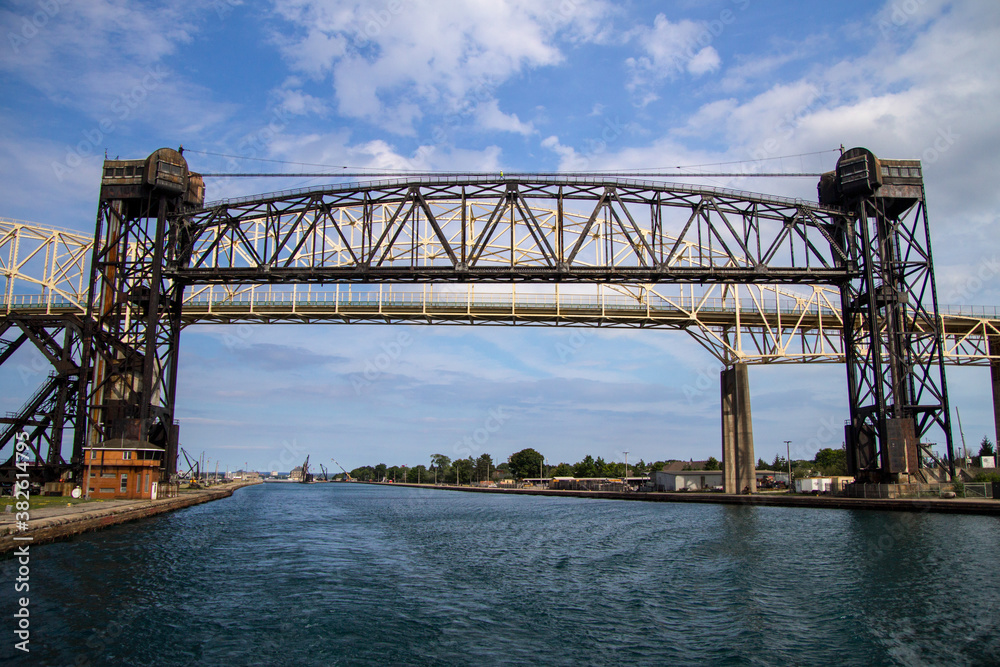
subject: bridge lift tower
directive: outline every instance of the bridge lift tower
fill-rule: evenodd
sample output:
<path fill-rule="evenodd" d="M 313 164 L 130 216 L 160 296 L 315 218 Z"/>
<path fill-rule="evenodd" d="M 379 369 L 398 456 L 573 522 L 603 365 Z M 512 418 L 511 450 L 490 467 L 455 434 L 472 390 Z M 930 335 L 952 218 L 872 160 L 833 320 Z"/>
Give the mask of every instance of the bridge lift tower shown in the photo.
<path fill-rule="evenodd" d="M 176 472 L 178 427 L 173 417 L 178 360 L 177 352 L 184 285 L 165 276 L 165 267 L 178 261 L 171 250 L 179 245 L 179 227 L 168 224 L 168 218 L 203 205 L 204 187 L 200 174 L 191 173 L 180 151 L 162 148 L 143 160 L 105 160 L 90 271 L 88 304 L 83 339 L 84 372 L 80 374 L 78 414 L 87 416 L 85 428 L 76 428 L 73 461 L 79 461 L 84 447 L 115 441 L 148 442 L 163 450 L 163 482 Z M 115 345 L 102 345 L 101 341 L 113 341 Z"/>
<path fill-rule="evenodd" d="M 820 204 L 841 208 L 850 224 L 842 227 L 855 278 L 841 286 L 850 411 L 850 421 L 845 427 L 848 470 L 860 482 L 908 482 L 921 466 L 919 443 L 933 426 L 940 427 L 945 436 L 951 477 L 955 475 L 952 434 L 944 365 L 942 324 L 937 315 L 938 305 L 921 163 L 917 160 L 880 160 L 868 149 L 854 148 L 842 154 L 835 171 L 823 175 L 818 186 Z"/>

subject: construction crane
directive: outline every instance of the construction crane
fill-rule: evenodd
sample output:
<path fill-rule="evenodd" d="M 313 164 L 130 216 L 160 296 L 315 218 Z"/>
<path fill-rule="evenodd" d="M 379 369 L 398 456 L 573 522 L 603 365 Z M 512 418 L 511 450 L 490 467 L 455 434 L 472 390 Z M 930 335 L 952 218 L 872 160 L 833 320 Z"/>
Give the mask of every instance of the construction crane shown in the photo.
<path fill-rule="evenodd" d="M 345 475 L 346 480 L 351 482 L 356 481 L 344 467 L 340 464 L 335 459 L 331 458 L 331 459 L 337 466 L 341 468 Z"/>
<path fill-rule="evenodd" d="M 200 481 L 200 467 L 198 459 L 192 461 L 187 452 L 181 446 L 180 451 L 188 465 L 189 466 L 186 474 L 190 483 Z"/>
<path fill-rule="evenodd" d="M 328 472 L 325 466 L 321 463 L 320 465 L 319 463 L 322 473 L 324 482 L 328 482 L 329 480 L 328 476 Z"/>
<path fill-rule="evenodd" d="M 302 474 L 301 483 L 309 483 L 313 481 L 313 475 L 309 473 L 309 454 L 306 459 L 302 466 Z"/>

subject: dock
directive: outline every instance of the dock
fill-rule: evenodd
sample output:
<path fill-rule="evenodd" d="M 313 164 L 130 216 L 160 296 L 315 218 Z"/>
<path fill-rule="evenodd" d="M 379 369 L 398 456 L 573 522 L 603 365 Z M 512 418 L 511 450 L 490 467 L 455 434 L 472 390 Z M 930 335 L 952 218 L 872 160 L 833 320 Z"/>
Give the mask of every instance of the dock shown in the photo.
<path fill-rule="evenodd" d="M 964 498 L 948 499 L 929 498 L 871 499 L 824 495 L 786 494 L 765 494 L 739 495 L 719 493 L 681 492 L 638 492 L 559 490 L 535 488 L 496 488 L 465 486 L 400 483 L 385 484 L 391 486 L 485 493 L 547 496 L 655 502 L 717 504 L 744 506 L 765 506 L 889 511 L 987 515 L 1000 516 L 1000 501 L 988 499 L 968 499 Z"/>
<path fill-rule="evenodd" d="M 16 512 L 0 513 L 0 555 L 26 544 L 35 545 L 47 543 L 111 526 L 133 521 L 231 496 L 239 488 L 261 483 L 262 482 L 236 482 L 203 489 L 183 490 L 175 497 L 152 500 L 111 500 L 76 504 L 71 506 L 51 507 L 31 510 L 27 530 L 17 530 Z"/>

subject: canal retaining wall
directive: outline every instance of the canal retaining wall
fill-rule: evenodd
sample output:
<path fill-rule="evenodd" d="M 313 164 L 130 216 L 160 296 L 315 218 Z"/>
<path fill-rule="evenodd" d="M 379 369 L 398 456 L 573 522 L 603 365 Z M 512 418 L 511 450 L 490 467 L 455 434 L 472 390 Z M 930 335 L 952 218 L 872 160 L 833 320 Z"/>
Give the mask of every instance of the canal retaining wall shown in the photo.
<path fill-rule="evenodd" d="M 832 509 L 865 509 L 869 510 L 991 515 L 1000 516 L 1000 501 L 975 499 L 901 499 L 853 498 L 825 495 L 769 494 L 736 495 L 717 493 L 690 493 L 557 490 L 534 488 L 517 489 L 395 483 L 387 485 L 469 492 L 609 499 L 652 502 L 703 503 L 750 506 L 806 507 Z"/>
<path fill-rule="evenodd" d="M 236 489 L 261 482 L 243 482 L 222 485 L 214 488 L 182 491 L 178 496 L 156 500 L 124 501 L 107 501 L 77 504 L 70 507 L 51 507 L 30 511 L 26 529 L 18 529 L 15 513 L 0 514 L 0 555 L 26 544 L 37 545 L 112 526 L 149 517 L 231 496 Z"/>

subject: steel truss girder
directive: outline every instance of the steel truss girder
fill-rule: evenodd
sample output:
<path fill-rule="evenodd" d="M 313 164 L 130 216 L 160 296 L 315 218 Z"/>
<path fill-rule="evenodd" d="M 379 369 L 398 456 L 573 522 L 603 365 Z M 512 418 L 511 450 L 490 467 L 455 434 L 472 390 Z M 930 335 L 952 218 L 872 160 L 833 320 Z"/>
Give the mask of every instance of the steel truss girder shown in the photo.
<path fill-rule="evenodd" d="M 0 453 L 10 445 L 10 454 L 0 464 L 0 483 L 9 484 L 15 479 L 17 458 L 14 446 L 16 434 L 24 433 L 28 436 L 27 444 L 34 457 L 29 466 L 29 472 L 34 482 L 55 481 L 71 464 L 62 456 L 64 429 L 75 430 L 77 425 L 76 394 L 79 386 L 82 330 L 80 317 L 69 314 L 60 316 L 31 314 L 13 314 L 0 319 L 0 336 L 8 337 L 20 331 L 14 340 L 4 338 L 6 345 L 1 345 L 0 364 L 9 360 L 14 352 L 25 342 L 31 342 L 52 366 L 53 370 L 42 384 L 17 411 L 9 413 L 2 421 L 5 425 L 0 431 Z"/>
<path fill-rule="evenodd" d="M 8 311 L 24 302 L 62 306 L 67 303 L 83 308 L 86 301 L 85 267 L 90 251 L 92 240 L 76 232 L 38 225 L 27 222 L 0 218 L 0 285 Z"/>
<path fill-rule="evenodd" d="M 852 276 L 849 249 L 839 241 L 840 213 L 804 202 L 707 188 L 693 188 L 649 182 L 540 177 L 536 179 L 425 179 L 340 187 L 225 202 L 173 219 L 185 238 L 168 273 L 188 284 L 445 282 L 788 283 L 837 285 Z"/>

